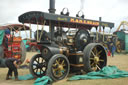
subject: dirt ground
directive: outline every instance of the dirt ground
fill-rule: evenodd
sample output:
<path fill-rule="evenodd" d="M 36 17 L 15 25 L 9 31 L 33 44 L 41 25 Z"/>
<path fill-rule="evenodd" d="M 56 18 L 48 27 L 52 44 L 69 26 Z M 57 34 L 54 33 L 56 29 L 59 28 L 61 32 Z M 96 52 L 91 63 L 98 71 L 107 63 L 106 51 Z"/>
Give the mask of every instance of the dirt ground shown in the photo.
<path fill-rule="evenodd" d="M 128 83 L 128 78 L 121 78 L 117 79 L 107 79 L 91 80 L 86 80 L 70 81 L 65 81 L 68 79 L 66 79 L 53 83 L 53 85 L 61 85 L 59 84 L 64 85 L 127 85 Z M 127 55 L 119 54 L 117 56 L 117 54 L 113 57 L 108 57 L 108 64 L 106 65 L 114 65 L 118 67 L 119 69 L 123 70 L 128 71 L 128 53 Z M 12 80 L 5 80 L 6 75 L 7 71 L 7 68 L 0 68 L 0 85 L 33 85 L 34 81 L 34 79 L 32 80 L 16 81 Z M 22 75 L 29 74 L 29 69 L 18 69 L 19 73 L 19 75 Z M 27 53 L 27 59 L 29 59 L 34 55 L 37 53 Z"/>

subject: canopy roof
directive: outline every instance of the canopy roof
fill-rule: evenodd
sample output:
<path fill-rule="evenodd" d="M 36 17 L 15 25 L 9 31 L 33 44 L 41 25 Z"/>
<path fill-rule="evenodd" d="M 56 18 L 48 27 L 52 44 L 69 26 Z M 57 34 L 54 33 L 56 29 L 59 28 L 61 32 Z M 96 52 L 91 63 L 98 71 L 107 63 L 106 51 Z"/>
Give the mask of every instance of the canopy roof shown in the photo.
<path fill-rule="evenodd" d="M 8 29 L 14 31 L 16 30 L 21 31 L 25 30 L 29 30 L 31 29 L 27 26 L 22 24 L 7 24 L 9 25 L 1 26 L 0 25 L 0 30 Z"/>
<path fill-rule="evenodd" d="M 93 27 L 98 27 L 100 25 L 103 27 L 108 27 L 112 28 L 114 27 L 114 23 L 106 22 L 100 22 L 96 20 L 85 19 L 77 17 L 73 17 L 61 15 L 54 14 L 52 13 L 48 13 L 37 11 L 29 11 L 31 12 L 27 12 L 19 16 L 19 22 L 24 23 L 38 24 L 42 25 L 44 22 L 45 20 L 45 25 L 49 25 L 51 24 L 50 22 L 54 23 L 55 26 L 63 27 L 78 28 L 87 29 L 91 29 Z"/>

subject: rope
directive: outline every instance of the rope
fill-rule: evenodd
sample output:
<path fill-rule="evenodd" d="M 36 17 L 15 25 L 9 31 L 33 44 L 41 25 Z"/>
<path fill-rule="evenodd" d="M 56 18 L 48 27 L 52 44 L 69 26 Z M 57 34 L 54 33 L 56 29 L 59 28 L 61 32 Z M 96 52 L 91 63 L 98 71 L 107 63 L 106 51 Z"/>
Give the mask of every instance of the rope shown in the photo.
<path fill-rule="evenodd" d="M 28 39 L 28 37 L 26 29 L 24 24 L 23 22 L 23 27 L 25 31 L 27 39 Z"/>
<path fill-rule="evenodd" d="M 98 43 L 98 30 L 97 32 L 98 29 L 96 27 L 96 39 Z"/>
<path fill-rule="evenodd" d="M 21 36 L 21 31 L 20 30 L 22 27 L 19 28 L 19 36 Z"/>
<path fill-rule="evenodd" d="M 39 33 L 38 34 L 39 26 L 37 21 L 37 41 L 38 43 L 39 39 L 38 35 Z"/>
<path fill-rule="evenodd" d="M 104 41 L 104 26 L 103 28 L 103 43 Z"/>
<path fill-rule="evenodd" d="M 32 31 L 31 27 L 31 23 L 29 23 L 30 31 L 30 41 L 31 39 L 31 29 Z"/>
<path fill-rule="evenodd" d="M 44 21 L 44 23 L 42 25 L 41 36 L 40 34 L 39 42 L 41 39 L 41 37 L 43 33 L 44 27 L 46 21 Z"/>

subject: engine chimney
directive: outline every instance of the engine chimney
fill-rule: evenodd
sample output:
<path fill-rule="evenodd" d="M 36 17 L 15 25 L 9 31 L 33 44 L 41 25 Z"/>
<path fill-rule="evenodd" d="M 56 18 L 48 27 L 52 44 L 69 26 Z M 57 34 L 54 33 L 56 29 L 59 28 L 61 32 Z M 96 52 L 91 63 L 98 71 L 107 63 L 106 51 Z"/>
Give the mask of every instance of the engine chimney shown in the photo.
<path fill-rule="evenodd" d="M 50 5 L 49 9 L 49 13 L 55 13 L 56 9 L 55 8 L 55 0 L 50 0 L 49 5 Z"/>
<path fill-rule="evenodd" d="M 49 9 L 49 13 L 51 13 L 55 14 L 56 9 L 55 8 L 55 0 L 49 0 L 49 6 L 50 4 Z M 51 33 L 51 41 L 53 41 L 54 37 L 54 29 L 55 25 L 54 27 L 54 22 L 51 21 L 50 24 L 51 22 L 50 30 L 49 30 Z"/>

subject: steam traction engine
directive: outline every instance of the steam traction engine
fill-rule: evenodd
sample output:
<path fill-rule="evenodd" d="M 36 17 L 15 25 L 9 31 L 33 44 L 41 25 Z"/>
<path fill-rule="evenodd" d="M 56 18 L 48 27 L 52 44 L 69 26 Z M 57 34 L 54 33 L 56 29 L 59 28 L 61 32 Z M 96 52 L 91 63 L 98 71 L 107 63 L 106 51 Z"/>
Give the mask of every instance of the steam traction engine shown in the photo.
<path fill-rule="evenodd" d="M 52 13 L 48 13 L 37 11 L 33 11 L 25 13 L 20 16 L 19 17 L 19 22 L 23 23 L 24 25 L 25 23 L 32 24 L 37 24 L 37 26 L 40 25 L 42 26 L 42 30 L 40 30 L 37 28 L 37 30 L 35 33 L 35 37 L 37 41 L 37 46 L 40 50 L 40 54 L 33 56 L 30 62 L 30 71 L 33 76 L 37 77 L 41 77 L 45 75 L 49 76 L 54 80 L 60 80 L 66 77 L 69 73 L 70 72 L 84 70 L 85 72 L 96 71 L 102 69 L 107 63 L 107 57 L 106 52 L 103 46 L 99 43 L 91 43 L 90 40 L 90 35 L 88 29 L 89 31 L 92 27 L 96 27 L 96 28 L 100 25 L 104 27 L 108 27 L 112 28 L 114 25 L 113 23 L 105 22 L 101 22 L 93 20 L 90 20 L 79 17 L 72 17 L 68 16 L 68 13 L 65 14 L 61 13 L 61 15 L 54 14 L 55 9 L 52 9 L 51 7 L 50 12 Z M 50 26 L 49 27 L 49 32 L 47 32 L 44 30 L 43 29 L 44 25 Z M 68 28 L 67 29 L 67 30 L 64 29 Z M 55 0 L 50 0 L 53 1 Z M 55 29 L 56 27 L 56 31 Z"/>

